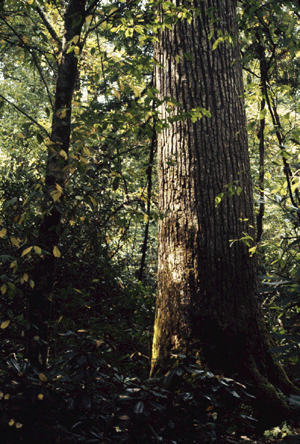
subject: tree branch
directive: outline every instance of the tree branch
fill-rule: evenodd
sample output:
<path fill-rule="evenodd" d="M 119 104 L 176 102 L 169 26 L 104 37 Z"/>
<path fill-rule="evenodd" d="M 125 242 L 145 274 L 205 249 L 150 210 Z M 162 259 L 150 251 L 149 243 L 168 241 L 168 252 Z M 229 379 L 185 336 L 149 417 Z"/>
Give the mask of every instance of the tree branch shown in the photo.
<path fill-rule="evenodd" d="M 12 102 L 6 98 L 1 94 L 0 93 L 0 98 L 1 98 L 11 106 L 18 110 L 19 112 L 25 116 L 31 121 L 44 131 L 49 138 L 50 138 L 50 135 L 47 130 L 32 117 L 16 105 Z"/>
<path fill-rule="evenodd" d="M 127 7 L 132 6 L 130 5 L 136 1 L 137 0 L 130 0 L 121 6 L 116 10 L 115 10 L 109 14 L 101 20 L 86 32 L 86 34 L 83 40 L 82 46 L 83 46 L 86 40 L 88 35 L 96 29 L 103 23 L 108 19 L 112 17 L 123 10 Z"/>
<path fill-rule="evenodd" d="M 53 28 L 48 19 L 45 13 L 39 4 L 37 0 L 36 2 L 36 10 L 41 18 L 46 28 L 50 34 L 52 38 L 56 41 L 59 46 L 60 50 L 62 46 L 62 43 L 56 32 Z"/>
<path fill-rule="evenodd" d="M 86 14 L 90 13 L 95 6 L 97 6 L 97 5 L 99 2 L 99 0 L 94 0 L 91 5 L 87 8 L 86 13 Z"/>
<path fill-rule="evenodd" d="M 295 208 L 299 208 L 298 206 L 300 201 L 299 190 L 300 189 L 296 188 L 295 193 L 297 200 L 297 204 L 295 201 L 293 195 L 291 184 L 291 180 L 293 181 L 293 175 L 291 170 L 290 165 L 284 155 L 284 147 L 283 145 L 284 141 L 284 137 L 281 131 L 281 125 L 279 116 L 275 105 L 274 100 L 271 96 L 271 100 L 269 96 L 268 91 L 269 90 L 271 95 L 271 90 L 269 89 L 266 88 L 266 99 L 273 123 L 273 124 L 276 129 L 275 133 L 278 141 L 281 152 L 284 167 L 284 171 L 286 178 L 289 195 L 292 204 Z M 300 222 L 300 213 L 297 213 L 297 216 Z M 267 84 L 267 78 L 266 80 L 266 86 Z"/>
<path fill-rule="evenodd" d="M 6 21 L 4 17 L 1 17 L 4 22 L 9 29 L 15 34 L 21 43 L 21 46 L 26 48 L 28 52 L 32 57 L 35 65 L 39 73 L 41 79 L 45 86 L 50 104 L 53 111 L 53 104 L 51 94 L 48 87 L 47 83 L 44 77 L 41 69 L 38 63 L 37 59 L 35 55 L 30 49 L 30 48 L 25 42 L 14 28 Z"/>

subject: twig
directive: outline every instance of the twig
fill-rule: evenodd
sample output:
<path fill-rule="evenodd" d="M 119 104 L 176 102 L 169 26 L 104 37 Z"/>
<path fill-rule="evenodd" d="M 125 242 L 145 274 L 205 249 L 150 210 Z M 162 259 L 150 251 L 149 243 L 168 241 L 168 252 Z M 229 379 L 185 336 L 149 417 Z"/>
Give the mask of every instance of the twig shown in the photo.
<path fill-rule="evenodd" d="M 16 109 L 21 113 L 24 115 L 31 121 L 43 130 L 50 139 L 50 135 L 47 130 L 32 117 L 16 105 L 10 101 L 1 94 L 0 93 L 0 97 L 6 102 L 10 105 L 14 107 Z"/>
<path fill-rule="evenodd" d="M 37 0 L 36 3 L 36 9 L 44 24 L 46 28 L 54 40 L 58 43 L 60 49 L 62 47 L 62 43 L 56 32 L 50 23 L 45 13 L 39 4 Z"/>

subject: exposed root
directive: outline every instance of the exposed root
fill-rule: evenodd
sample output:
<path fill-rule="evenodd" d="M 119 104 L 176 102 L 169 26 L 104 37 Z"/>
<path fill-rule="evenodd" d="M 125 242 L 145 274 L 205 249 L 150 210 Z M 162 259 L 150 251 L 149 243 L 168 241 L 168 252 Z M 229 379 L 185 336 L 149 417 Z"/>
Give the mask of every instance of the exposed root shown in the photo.
<path fill-rule="evenodd" d="M 276 425 L 280 424 L 284 421 L 290 419 L 294 416 L 294 413 L 287 403 L 284 396 L 275 387 L 258 369 L 257 365 L 253 357 L 248 357 L 247 362 L 245 366 L 246 378 L 249 378 L 253 384 L 253 393 L 256 398 L 253 404 L 253 406 L 258 413 L 258 419 L 259 423 L 258 427 L 259 431 L 263 431 Z M 277 365 L 272 361 L 274 368 L 271 379 L 282 392 L 287 395 L 292 393 L 296 394 L 300 394 L 300 390 L 291 383 L 281 366 Z"/>

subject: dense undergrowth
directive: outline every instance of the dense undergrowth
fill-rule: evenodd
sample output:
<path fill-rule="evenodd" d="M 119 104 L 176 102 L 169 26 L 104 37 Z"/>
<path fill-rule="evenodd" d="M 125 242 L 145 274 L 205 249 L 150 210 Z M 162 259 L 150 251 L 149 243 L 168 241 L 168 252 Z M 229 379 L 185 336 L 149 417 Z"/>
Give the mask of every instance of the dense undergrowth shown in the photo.
<path fill-rule="evenodd" d="M 164 377 L 142 380 L 108 362 L 109 346 L 103 343 L 97 347 L 97 341 L 89 337 L 90 348 L 78 349 L 75 345 L 60 355 L 57 362 L 44 373 L 38 373 L 25 362 L 12 357 L 8 359 L 6 365 L 2 365 L 1 384 L 2 388 L 0 410 L 3 442 L 59 443 L 110 443 L 132 443 L 153 442 L 174 443 L 221 442 L 224 434 L 229 431 L 239 433 L 254 433 L 256 424 L 254 419 L 250 417 L 246 406 L 251 396 L 243 385 L 233 380 L 201 370 L 196 365 L 183 361 L 182 365 L 172 369 Z"/>
<path fill-rule="evenodd" d="M 57 282 L 52 302 L 53 306 L 49 328 L 50 332 L 48 368 L 43 373 L 35 369 L 23 358 L 23 346 L 22 337 L 26 331 L 26 319 L 21 315 L 24 308 L 20 291 L 9 293 L 2 301 L 3 321 L 6 313 L 12 312 L 10 326 L 1 329 L 0 396 L 0 419 L 3 441 L 8 444 L 20 442 L 43 443 L 121 443 L 158 442 L 167 443 L 226 442 L 226 433 L 252 436 L 258 431 L 254 410 L 250 405 L 254 399 L 250 389 L 241 381 L 237 381 L 200 369 L 194 360 L 180 355 L 174 357 L 174 366 L 164 370 L 160 377 L 149 379 L 154 303 L 153 288 L 144 286 L 131 276 L 126 279 L 119 269 L 102 267 L 101 279 L 96 278 L 97 272 L 91 273 L 85 281 L 81 274 L 64 265 L 57 272 Z"/>
<path fill-rule="evenodd" d="M 85 288 L 56 288 L 56 309 L 61 315 L 57 318 L 54 310 L 51 328 L 48 369 L 43 373 L 31 367 L 22 357 L 23 349 L 17 329 L 27 327 L 21 324 L 9 329 L 2 329 L 2 357 L 0 365 L 0 418 L 2 442 L 9 444 L 21 442 L 42 443 L 126 443 L 159 442 L 168 444 L 217 443 L 226 443 L 232 434 L 237 438 L 241 435 L 253 437 L 263 433 L 263 425 L 257 422 L 251 386 L 240 380 L 231 379 L 199 368 L 195 360 L 181 355 L 173 355 L 174 365 L 167 369 L 157 378 L 148 379 L 153 311 L 153 296 L 150 290 L 137 283 L 121 288 L 118 279 L 103 275 L 101 282 L 93 282 Z M 296 381 L 299 376 L 296 370 L 298 364 L 290 360 L 285 358 Z M 291 399 L 296 408 L 300 406 L 298 397 Z"/>
<path fill-rule="evenodd" d="M 2 296 L 1 303 L 0 418 L 2 442 L 8 444 L 21 442 L 42 443 L 130 443 L 155 442 L 179 444 L 230 442 L 228 436 L 254 436 L 263 432 L 265 426 L 257 421 L 251 385 L 239 379 L 235 380 L 200 369 L 194 359 L 181 356 L 174 356 L 174 366 L 164 370 L 160 377 L 148 379 L 150 363 L 155 300 L 155 277 L 148 270 L 145 277 L 148 286 L 138 280 L 135 275 L 135 263 L 110 256 L 107 245 L 93 235 L 94 231 L 80 225 L 67 227 L 59 248 L 63 257 L 58 263 L 49 320 L 49 354 L 47 371 L 40 372 L 23 359 L 24 349 L 23 339 L 27 329 L 26 310 L 26 290 L 31 287 L 30 272 L 35 259 L 34 254 L 20 255 L 28 245 L 35 243 L 34 222 L 37 216 L 32 212 L 22 224 L 18 224 L 18 207 L 15 200 L 3 208 L 2 217 L 9 232 L 2 236 L 1 260 Z M 266 275 L 261 277 L 261 300 L 267 324 L 274 337 L 274 353 L 286 368 L 293 381 L 297 384 L 300 378 L 299 357 L 299 331 L 298 319 L 300 288 L 296 276 L 286 274 L 283 280 L 278 273 L 274 279 Z M 299 398 L 295 397 L 289 400 L 297 409 L 300 405 Z M 12 189 L 7 201 L 11 201 L 12 195 L 22 191 Z M 83 213 L 77 208 L 79 221 Z"/>

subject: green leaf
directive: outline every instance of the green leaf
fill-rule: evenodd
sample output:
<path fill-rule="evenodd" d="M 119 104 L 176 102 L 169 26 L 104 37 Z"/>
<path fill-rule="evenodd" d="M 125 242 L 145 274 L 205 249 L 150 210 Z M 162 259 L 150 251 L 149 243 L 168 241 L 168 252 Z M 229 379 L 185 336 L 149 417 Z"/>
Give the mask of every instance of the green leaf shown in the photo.
<path fill-rule="evenodd" d="M 113 190 L 115 190 L 116 191 L 119 187 L 120 181 L 120 177 L 115 177 L 112 184 L 113 188 Z"/>
<path fill-rule="evenodd" d="M 144 403 L 143 401 L 139 401 L 134 407 L 134 412 L 137 414 L 139 414 L 143 412 L 144 410 Z"/>
<path fill-rule="evenodd" d="M 214 43 L 212 47 L 212 51 L 216 50 L 219 44 L 223 42 L 224 40 L 224 36 L 220 37 L 214 42 Z"/>
<path fill-rule="evenodd" d="M 188 53 L 184 53 L 185 58 L 190 61 L 193 61 L 194 59 L 192 55 Z"/>
<path fill-rule="evenodd" d="M 267 109 L 265 107 L 264 109 L 260 111 L 259 120 L 261 120 L 265 118 L 267 113 Z"/>
<path fill-rule="evenodd" d="M 44 137 L 39 133 L 37 133 L 36 136 L 38 143 L 42 143 L 44 139 Z"/>

